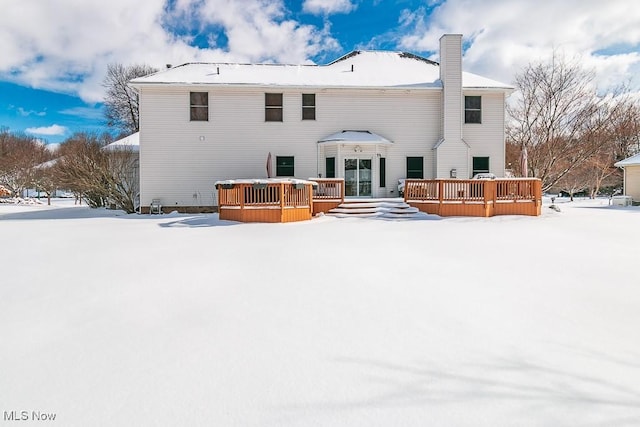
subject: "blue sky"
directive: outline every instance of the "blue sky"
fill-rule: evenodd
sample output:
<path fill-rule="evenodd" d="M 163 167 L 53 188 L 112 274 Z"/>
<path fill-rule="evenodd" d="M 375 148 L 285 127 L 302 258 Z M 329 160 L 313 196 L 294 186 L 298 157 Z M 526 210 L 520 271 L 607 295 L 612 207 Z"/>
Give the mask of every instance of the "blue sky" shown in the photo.
<path fill-rule="evenodd" d="M 145 63 L 161 69 L 167 63 L 176 64 L 193 61 L 313 63 L 326 63 L 354 49 L 383 49 L 408 51 L 437 59 L 438 38 L 444 33 L 463 33 L 465 46 L 464 70 L 510 83 L 518 70 L 529 62 L 548 59 L 554 50 L 570 57 L 578 57 L 586 67 L 595 71 L 600 88 L 612 87 L 629 81 L 634 89 L 640 88 L 640 8 L 630 6 L 629 0 L 562 0 L 368 0 L 112 0 L 105 2 L 93 0 L 4 0 L 0 17 L 0 125 L 13 131 L 24 132 L 52 143 L 60 142 L 76 131 L 101 131 L 106 129 L 101 108 L 103 93 L 101 84 L 108 63 Z"/>

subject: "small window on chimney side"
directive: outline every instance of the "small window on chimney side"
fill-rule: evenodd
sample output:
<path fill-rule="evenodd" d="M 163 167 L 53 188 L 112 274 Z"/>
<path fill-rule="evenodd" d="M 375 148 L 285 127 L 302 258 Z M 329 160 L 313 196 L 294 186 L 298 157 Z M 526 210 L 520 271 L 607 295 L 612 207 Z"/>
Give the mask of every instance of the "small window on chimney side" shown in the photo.
<path fill-rule="evenodd" d="M 481 96 L 465 96 L 465 123 L 472 123 L 481 124 Z"/>

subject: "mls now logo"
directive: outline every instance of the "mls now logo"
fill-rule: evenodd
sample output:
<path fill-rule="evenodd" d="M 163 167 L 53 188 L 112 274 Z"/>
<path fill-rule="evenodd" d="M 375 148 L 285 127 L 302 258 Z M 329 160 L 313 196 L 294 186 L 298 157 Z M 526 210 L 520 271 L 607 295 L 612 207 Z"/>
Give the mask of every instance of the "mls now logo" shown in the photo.
<path fill-rule="evenodd" d="M 4 421 L 30 421 L 28 420 L 37 421 L 54 421 L 56 417 L 56 413 L 49 413 L 38 411 L 24 411 L 3 411 L 3 417 Z"/>

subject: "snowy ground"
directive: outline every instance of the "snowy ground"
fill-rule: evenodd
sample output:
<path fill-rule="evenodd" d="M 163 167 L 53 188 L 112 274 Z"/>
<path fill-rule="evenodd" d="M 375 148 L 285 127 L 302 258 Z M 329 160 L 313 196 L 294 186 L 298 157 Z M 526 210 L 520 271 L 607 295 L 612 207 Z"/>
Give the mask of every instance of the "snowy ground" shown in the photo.
<path fill-rule="evenodd" d="M 15 425 L 7 417 L 35 411 L 57 414 L 51 425 L 70 426 L 558 426 L 638 426 L 640 417 L 640 208 L 610 208 L 605 200 L 560 203 L 561 213 L 546 208 L 543 217 L 452 218 L 402 222 L 385 220 L 321 218 L 294 224 L 241 224 L 219 221 L 216 215 L 139 216 L 73 206 L 73 201 L 56 202 L 54 207 L 0 204 L 0 413 L 0 425 Z"/>

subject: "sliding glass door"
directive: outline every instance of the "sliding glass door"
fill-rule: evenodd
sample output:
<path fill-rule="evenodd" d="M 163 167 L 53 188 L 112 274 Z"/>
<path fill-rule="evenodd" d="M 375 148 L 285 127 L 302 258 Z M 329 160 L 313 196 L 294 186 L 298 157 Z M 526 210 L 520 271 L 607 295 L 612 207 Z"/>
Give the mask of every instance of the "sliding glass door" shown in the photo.
<path fill-rule="evenodd" d="M 372 163 L 371 159 L 363 159 L 347 158 L 344 162 L 345 192 L 345 196 L 350 197 L 372 197 Z"/>

